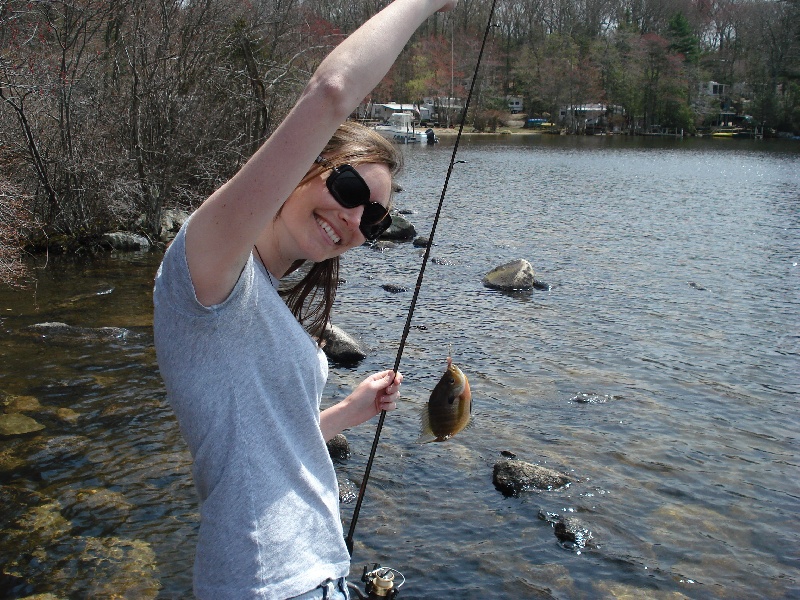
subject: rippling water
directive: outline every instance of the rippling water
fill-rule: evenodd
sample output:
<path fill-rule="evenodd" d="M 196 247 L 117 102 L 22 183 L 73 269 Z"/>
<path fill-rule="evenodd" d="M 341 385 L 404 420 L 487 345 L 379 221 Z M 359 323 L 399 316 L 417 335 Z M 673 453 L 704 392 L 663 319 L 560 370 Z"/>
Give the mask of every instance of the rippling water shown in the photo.
<path fill-rule="evenodd" d="M 800 391 L 800 147 L 769 142 L 509 136 L 463 141 L 452 177 L 400 369 L 406 377 L 402 407 L 388 416 L 355 535 L 352 578 L 358 580 L 363 564 L 377 562 L 399 569 L 407 579 L 401 598 L 675 598 L 782 598 L 800 595 L 800 503 L 797 402 Z M 158 379 L 151 336 L 151 285 L 158 254 L 129 254 L 81 261 L 51 258 L 34 290 L 0 293 L 0 391 L 11 397 L 36 397 L 42 408 L 28 414 L 47 427 L 40 433 L 0 439 L 0 479 L 5 499 L 13 490 L 15 512 L 0 521 L 7 535 L 0 551 L 14 559 L 0 581 L 0 591 L 13 598 L 47 590 L 78 598 L 139 582 L 129 597 L 189 597 L 197 508 L 189 473 L 189 459 Z M 347 254 L 334 322 L 362 341 L 372 352 L 356 369 L 333 367 L 327 393 L 338 400 L 367 373 L 393 365 L 412 293 L 385 293 L 385 282 L 415 287 L 421 251 L 404 243 L 382 253 L 363 247 Z M 449 351 L 471 380 L 475 425 L 445 444 L 416 445 L 419 412 L 442 371 Z M 447 140 L 436 146 L 404 147 L 406 169 L 396 201 L 422 234 L 430 229 L 453 146 Z M 505 497 L 492 486 L 492 469 L 504 450 L 524 460 L 571 474 L 577 481 L 564 490 Z M 519 258 L 528 259 L 551 291 L 505 294 L 482 287 L 481 279 L 492 267 Z M 577 517 L 592 533 L 594 545 L 577 552 L 562 548 L 539 510 Z M 347 433 L 354 456 L 336 466 L 343 484 L 360 484 L 375 429 L 371 424 Z M 78 328 L 123 327 L 125 338 L 91 336 L 81 329 L 62 336 L 29 332 L 26 325 L 57 320 Z M 595 394 L 603 403 L 574 402 L 578 394 Z M 345 504 L 342 517 L 347 531 L 354 505 Z M 31 551 L 10 552 L 10 543 Z"/>

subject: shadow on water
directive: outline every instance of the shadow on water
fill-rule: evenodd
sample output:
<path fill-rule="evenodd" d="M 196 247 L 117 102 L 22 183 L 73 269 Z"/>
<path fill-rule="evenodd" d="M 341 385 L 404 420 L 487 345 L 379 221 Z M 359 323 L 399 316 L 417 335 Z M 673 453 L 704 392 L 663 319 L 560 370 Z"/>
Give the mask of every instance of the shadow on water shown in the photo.
<path fill-rule="evenodd" d="M 500 135 L 488 142 L 465 137 L 451 183 L 400 369 L 406 376 L 401 407 L 388 416 L 356 533 L 352 579 L 368 561 L 388 564 L 406 575 L 403 598 L 669 598 L 789 597 L 800 594 L 800 573 L 792 549 L 800 542 L 796 405 L 800 337 L 792 332 L 799 304 L 798 203 L 800 188 L 797 146 L 752 142 L 723 146 L 709 140 L 667 141 Z M 161 255 L 143 252 L 35 262 L 37 285 L 22 291 L 0 290 L 0 432 L 0 596 L 14 598 L 50 593 L 57 597 L 189 598 L 198 509 L 190 475 L 191 461 L 165 398 L 152 347 L 152 281 Z M 370 355 L 355 368 L 332 367 L 324 404 L 341 399 L 367 374 L 393 364 L 412 293 L 387 293 L 384 284 L 402 284 L 412 291 L 421 260 L 418 249 L 402 244 L 383 253 L 360 247 L 344 257 L 334 322 L 365 343 Z M 452 348 L 453 359 L 471 379 L 474 424 L 446 443 L 418 445 L 419 416 Z M 405 147 L 407 169 L 396 201 L 423 234 L 430 227 L 452 149 L 445 140 L 435 147 Z M 508 456 L 568 474 L 575 481 L 565 488 L 506 497 L 492 485 L 493 465 Z M 480 285 L 489 269 L 519 257 L 529 260 L 549 289 L 503 294 Z M 353 456 L 335 463 L 343 491 L 358 489 L 375 430 L 369 426 L 346 432 Z M 592 533 L 592 546 L 566 549 L 543 514 L 574 518 Z M 345 530 L 350 524 L 353 502 L 341 505 Z"/>

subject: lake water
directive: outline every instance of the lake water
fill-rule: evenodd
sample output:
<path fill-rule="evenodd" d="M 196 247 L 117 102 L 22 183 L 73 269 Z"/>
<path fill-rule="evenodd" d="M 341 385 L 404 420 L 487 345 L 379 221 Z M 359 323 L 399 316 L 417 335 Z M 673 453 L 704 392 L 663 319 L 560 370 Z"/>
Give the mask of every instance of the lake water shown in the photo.
<path fill-rule="evenodd" d="M 800 145 L 767 141 L 537 136 L 463 138 L 453 174 L 400 368 L 406 376 L 401 407 L 387 417 L 355 535 L 352 580 L 358 581 L 364 564 L 378 562 L 404 573 L 400 598 L 784 598 L 800 596 L 800 431 Z M 128 598 L 189 598 L 198 506 L 189 474 L 190 460 L 164 396 L 152 346 L 151 287 L 159 253 L 133 253 L 81 259 L 36 260 L 38 284 L 26 291 L 0 290 L 0 393 L 47 428 L 37 433 L 0 439 L 0 492 L 5 506 L 0 541 L 0 595 L 14 598 L 48 591 L 65 598 L 106 597 L 125 589 Z M 371 354 L 355 368 L 332 367 L 327 396 L 339 400 L 369 372 L 392 367 L 413 293 L 390 294 L 380 287 L 388 282 L 414 288 L 422 251 L 402 243 L 382 253 L 362 246 L 345 256 L 334 323 L 362 341 Z M 450 353 L 471 380 L 474 425 L 446 443 L 418 445 L 419 415 Z M 429 233 L 454 141 L 444 140 L 436 146 L 405 146 L 406 168 L 396 202 L 421 234 Z M 504 450 L 522 460 L 569 474 L 575 481 L 566 488 L 505 497 L 493 486 L 492 473 Z M 483 288 L 481 279 L 494 266 L 524 257 L 552 289 L 507 294 Z M 344 490 L 361 482 L 374 433 L 373 422 L 347 433 L 353 457 L 336 465 Z M 563 548 L 540 511 L 578 518 L 593 536 L 582 550 Z M 54 336 L 25 329 L 32 324 L 59 321 L 77 328 Z M 346 532 L 354 503 L 341 506 Z"/>

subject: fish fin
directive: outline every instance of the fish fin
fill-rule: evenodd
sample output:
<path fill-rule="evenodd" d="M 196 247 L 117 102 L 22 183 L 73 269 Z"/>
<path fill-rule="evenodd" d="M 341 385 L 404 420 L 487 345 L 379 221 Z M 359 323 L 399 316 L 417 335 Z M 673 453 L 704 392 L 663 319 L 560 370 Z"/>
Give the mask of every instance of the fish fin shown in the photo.
<path fill-rule="evenodd" d="M 435 435 L 431 434 L 421 433 L 415 442 L 418 444 L 424 444 L 434 442 L 438 439 Z"/>
<path fill-rule="evenodd" d="M 427 403 L 420 411 L 420 416 L 421 432 L 417 440 L 418 444 L 426 443 L 435 441 L 437 436 L 436 436 L 431 429 Z"/>

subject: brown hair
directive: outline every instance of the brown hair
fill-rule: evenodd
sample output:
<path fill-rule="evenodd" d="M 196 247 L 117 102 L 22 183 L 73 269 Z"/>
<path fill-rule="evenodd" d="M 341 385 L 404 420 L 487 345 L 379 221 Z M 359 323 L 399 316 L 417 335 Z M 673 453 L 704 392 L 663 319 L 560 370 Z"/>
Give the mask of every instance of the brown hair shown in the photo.
<path fill-rule="evenodd" d="M 301 183 L 302 184 L 317 176 L 328 168 L 348 164 L 355 166 L 368 163 L 384 164 L 388 167 L 393 180 L 401 167 L 401 156 L 394 145 L 374 130 L 353 122 L 346 122 L 339 127 L 322 152 L 326 159 L 327 165 L 314 164 Z M 312 265 L 300 281 L 291 287 L 281 291 L 285 301 L 296 318 L 313 336 L 321 339 L 329 322 L 338 284 L 339 260 L 337 256 Z M 292 266 L 291 272 L 302 266 L 303 261 L 299 261 Z"/>

